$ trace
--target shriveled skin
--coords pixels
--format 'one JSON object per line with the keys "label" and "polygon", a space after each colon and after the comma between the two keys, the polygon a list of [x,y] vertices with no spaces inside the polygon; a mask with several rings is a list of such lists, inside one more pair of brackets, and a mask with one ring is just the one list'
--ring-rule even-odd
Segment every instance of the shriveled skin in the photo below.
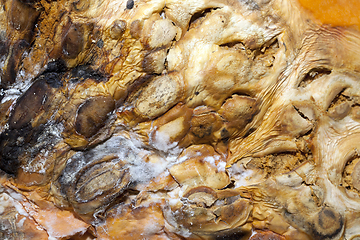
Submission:
{"label": "shriveled skin", "polygon": [[247,239],[254,240],[277,239],[360,239],[360,49],[360,21],[357,17],[360,6],[352,1],[341,7],[354,17],[349,20],[328,5],[329,12],[320,15],[315,6],[320,1],[294,0],[183,0],[57,0],[1,0],[0,10],[0,239],[210,239]]}

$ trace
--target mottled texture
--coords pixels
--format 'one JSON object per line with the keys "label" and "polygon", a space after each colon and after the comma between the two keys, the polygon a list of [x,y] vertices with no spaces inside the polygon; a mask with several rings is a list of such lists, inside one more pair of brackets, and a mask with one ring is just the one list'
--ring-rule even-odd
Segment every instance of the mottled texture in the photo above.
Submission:
{"label": "mottled texture", "polygon": [[[319,1],[290,0],[72,0],[0,0],[0,239],[114,239],[209,240],[232,239],[266,240],[355,239],[360,237],[360,87],[360,31],[344,18],[328,20],[312,7]],[[357,11],[344,7],[352,15]]]}

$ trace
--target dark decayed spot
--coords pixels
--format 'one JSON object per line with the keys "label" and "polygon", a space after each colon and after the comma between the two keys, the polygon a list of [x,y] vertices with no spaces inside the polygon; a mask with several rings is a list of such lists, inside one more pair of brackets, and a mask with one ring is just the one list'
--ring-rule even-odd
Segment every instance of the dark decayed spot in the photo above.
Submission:
{"label": "dark decayed spot", "polygon": [[19,167],[25,164],[30,160],[31,161],[43,150],[49,149],[57,143],[61,139],[54,130],[55,122],[50,122],[52,123],[43,124],[37,127],[33,127],[29,124],[20,129],[8,129],[0,134],[0,169],[9,174],[16,176],[18,172]]}
{"label": "dark decayed spot", "polygon": [[[59,76],[55,73],[47,73],[47,74],[40,76],[38,80],[34,82],[32,86],[18,99],[13,110],[10,115],[9,120],[9,125],[10,129],[19,129],[30,123],[40,112],[42,110],[47,110],[51,106],[51,102],[50,102],[52,94],[53,94],[50,85],[57,86],[61,85],[61,82],[58,82],[57,77]],[[47,80],[44,76],[48,76],[50,84],[47,84]]]}
{"label": "dark decayed spot", "polygon": [[58,73],[47,73],[43,75],[42,78],[44,78],[46,82],[50,87],[54,88],[58,88],[63,86],[63,84],[61,80],[61,78],[60,78]]}
{"label": "dark decayed spot", "polygon": [[62,42],[62,46],[63,54],[68,58],[76,58],[81,51],[82,51],[84,43],[84,37],[83,39],[84,31],[83,26],[79,24],[73,24],[69,29],[65,35],[65,36]]}
{"label": "dark decayed spot", "polygon": [[192,127],[192,129],[191,129],[193,134],[197,137],[201,138],[205,137],[210,136],[210,135],[212,132],[212,126],[210,125],[206,125],[200,124],[200,125]]}
{"label": "dark decayed spot", "polygon": [[143,23],[138,19],[136,20],[134,20],[130,25],[130,35],[134,38],[136,39],[140,38],[143,26]]}
{"label": "dark decayed spot", "polygon": [[98,40],[96,45],[97,45],[98,48],[102,48],[104,44],[103,40],[101,39],[99,40]]}
{"label": "dark decayed spot", "polygon": [[248,137],[249,135],[253,133],[256,129],[254,128],[250,128],[250,130],[249,128],[243,137],[244,138]]}
{"label": "dark decayed spot", "polygon": [[106,142],[86,151],[79,151],[72,156],[67,162],[65,167],[62,171],[58,181],[62,193],[67,196],[71,203],[77,203],[74,207],[77,212],[85,214],[92,213],[97,209],[101,210],[98,213],[102,212],[101,208],[109,204],[129,186],[129,174],[127,168],[119,158],[115,156],[119,148],[128,152],[127,146],[122,145],[122,140],[118,139],[114,141],[119,145],[113,146],[114,142]]}
{"label": "dark decayed spot", "polygon": [[62,73],[66,71],[67,70],[65,61],[61,59],[57,59],[57,60],[52,61],[48,63],[44,72],[45,73],[51,72],[56,73]]}
{"label": "dark decayed spot", "polygon": [[230,134],[226,128],[223,128],[221,131],[221,136],[222,142],[226,144],[228,142],[230,135]]}
{"label": "dark decayed spot", "polygon": [[198,116],[194,116],[191,121],[191,133],[195,136],[199,138],[202,138],[207,137],[211,135],[213,130],[213,124],[215,121],[215,120],[213,116],[201,115]]}
{"label": "dark decayed spot", "polygon": [[63,72],[52,72],[52,70],[61,71],[63,70],[62,64],[58,62],[54,63],[48,63],[48,68],[40,76],[36,78],[34,82],[29,88],[22,96],[18,98],[14,107],[10,114],[9,121],[9,125],[10,129],[19,129],[24,127],[30,123],[41,111],[46,111],[50,108],[51,104],[51,100],[54,94],[53,89],[58,88],[63,86],[62,81]]}
{"label": "dark decayed spot", "polygon": [[[38,152],[46,146],[52,143],[52,131],[44,131],[46,124],[41,124],[36,127],[32,127],[32,121],[42,112],[47,112],[53,103],[52,100],[54,92],[53,90],[62,86],[61,80],[63,73],[48,72],[52,70],[63,70],[58,63],[51,63],[42,75],[39,76],[30,87],[22,96],[18,98],[13,109],[10,114],[9,119],[9,128],[0,134],[0,169],[15,176],[21,163],[20,162],[19,157],[24,154],[31,158],[35,157]],[[45,135],[44,139],[39,139],[40,135]],[[52,124],[48,123],[50,127]]]}
{"label": "dark decayed spot", "polygon": [[127,9],[132,9],[134,6],[134,0],[128,0],[126,6]]}
{"label": "dark decayed spot", "polygon": [[5,39],[4,40],[0,40],[0,57],[7,54],[9,50],[9,48],[8,44]]}
{"label": "dark decayed spot", "polygon": [[216,240],[237,240],[248,239],[248,233],[240,231],[232,230],[224,230],[226,231],[222,231],[218,233],[217,233],[213,239]]}
{"label": "dark decayed spot", "polygon": [[[28,4],[24,4],[23,1],[13,0],[7,10],[7,17],[9,25],[13,28],[9,30],[10,36],[5,37],[5,34],[1,33],[2,37],[0,37],[3,42],[5,42],[9,39],[7,44],[0,46],[0,48],[7,48],[5,49],[0,49],[0,55],[6,55],[7,60],[4,67],[1,69],[3,70],[0,77],[1,79],[0,87],[5,88],[15,82],[18,69],[20,63],[24,52],[30,47],[30,43],[34,41],[33,40],[35,24],[40,12]],[[21,32],[21,39],[17,41],[15,36],[17,32]],[[9,42],[13,38],[11,47]]]}
{"label": "dark decayed spot", "polygon": [[18,171],[20,164],[18,157],[22,152],[23,150],[19,144],[17,144],[17,139],[20,137],[17,131],[18,130],[6,130],[0,134],[0,169],[9,174],[16,175]]}
{"label": "dark decayed spot", "polygon": [[36,151],[29,151],[30,147],[35,144],[39,136],[43,132],[43,127],[33,128],[28,124],[20,129],[8,129],[0,134],[0,169],[7,173],[12,175],[16,175],[20,166],[20,162],[19,158],[25,151],[29,152],[30,157],[34,157],[41,150],[36,148]]}
{"label": "dark decayed spot", "polygon": [[332,239],[340,233],[343,228],[344,223],[343,218],[340,214],[331,208],[329,207],[324,207],[318,214],[318,216],[314,223],[312,227],[313,233],[313,234],[316,238],[314,239]]}
{"label": "dark decayed spot", "polygon": [[115,107],[115,103],[111,97],[107,97],[97,96],[99,97],[92,98],[88,100],[80,106],[78,110],[75,124],[75,128],[77,132],[88,138],[94,135],[104,126],[106,121],[108,118],[108,114],[113,111]]}
{"label": "dark decayed spot", "polygon": [[95,81],[99,82],[107,80],[107,79],[102,73],[91,68],[90,66],[86,65],[80,65],[71,70],[71,74],[70,76],[71,82],[75,82],[84,80],[89,79],[95,80]]}
{"label": "dark decayed spot", "polygon": [[22,3],[31,5],[36,3],[40,1],[41,0],[20,0],[21,3],[22,1]]}
{"label": "dark decayed spot", "polygon": [[91,3],[91,1],[85,0],[78,0],[73,2],[73,6],[75,10],[81,12],[81,11],[85,11],[90,7]]}
{"label": "dark decayed spot", "polygon": [[1,84],[2,88],[5,88],[14,83],[16,79],[17,69],[16,58],[14,57],[10,57],[7,63],[3,69],[2,75],[1,78]]}
{"label": "dark decayed spot", "polygon": [[11,50],[7,50],[9,55],[7,57],[7,62],[5,66],[3,67],[3,71],[1,77],[1,87],[5,88],[15,82],[18,69],[18,66],[21,59],[21,57],[24,51],[30,46],[28,42],[24,40],[18,40],[13,46]]}
{"label": "dark decayed spot", "polygon": [[118,39],[122,36],[126,29],[126,21],[117,19],[117,20],[114,21],[111,28],[110,29],[110,36],[114,39]]}
{"label": "dark decayed spot", "polygon": [[[17,31],[28,32],[31,34],[31,32],[35,24],[36,20],[40,13],[40,11],[39,11],[34,8],[29,4],[25,4],[22,2],[17,0],[13,0],[10,8],[8,11],[9,15],[8,16],[11,27]],[[24,36],[26,37],[24,38],[28,37],[30,36]]]}
{"label": "dark decayed spot", "polygon": [[0,102],[1,102],[5,95],[5,92],[4,91],[0,89]]}

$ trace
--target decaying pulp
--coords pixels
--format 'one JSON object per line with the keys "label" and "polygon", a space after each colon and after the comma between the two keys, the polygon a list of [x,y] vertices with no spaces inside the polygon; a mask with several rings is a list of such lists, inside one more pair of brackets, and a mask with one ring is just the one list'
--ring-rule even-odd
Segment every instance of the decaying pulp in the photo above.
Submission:
{"label": "decaying pulp", "polygon": [[295,0],[1,0],[0,5],[0,212],[0,239],[191,239],[195,240],[238,239],[298,239],[360,239],[360,95],[360,32],[357,26],[337,26],[324,24]]}

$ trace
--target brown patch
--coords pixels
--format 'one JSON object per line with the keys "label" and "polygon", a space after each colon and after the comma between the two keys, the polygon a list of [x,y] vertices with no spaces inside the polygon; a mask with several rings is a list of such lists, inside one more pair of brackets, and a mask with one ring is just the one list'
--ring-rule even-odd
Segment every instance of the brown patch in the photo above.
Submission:
{"label": "brown patch", "polygon": [[22,128],[28,124],[39,114],[41,110],[45,110],[45,111],[49,108],[51,104],[50,99],[51,101],[52,92],[50,87],[46,84],[44,80],[40,80],[35,82],[18,100],[13,111],[12,112],[9,119],[9,124],[10,128]]}
{"label": "brown patch", "polygon": [[199,138],[202,138],[210,136],[212,133],[213,128],[213,124],[216,120],[215,116],[214,116],[207,114],[206,115],[194,116],[191,121],[191,133],[195,136]]}
{"label": "brown patch", "polygon": [[204,143],[212,143],[219,140],[221,134],[217,134],[217,131],[220,130],[223,125],[223,121],[220,116],[216,113],[212,112],[203,112],[205,113],[195,114],[192,118],[190,124],[191,124],[190,133],[188,136],[191,140],[192,142],[196,142],[197,144]]}
{"label": "brown patch", "polygon": [[[76,184],[76,189],[75,187],[76,195],[76,199],[79,199],[81,201],[88,201],[92,200],[96,197],[102,193],[110,193],[114,194],[114,190],[118,188],[119,183],[122,179],[126,179],[127,171],[123,167],[121,162],[114,164],[111,162],[101,162],[89,166],[83,169],[79,174],[80,175]],[[119,191],[123,190],[120,187]]]}
{"label": "brown patch", "polygon": [[136,39],[139,38],[140,38],[142,31],[143,26],[143,22],[142,22],[139,20],[135,20],[131,23],[130,28],[130,33],[132,37]]}
{"label": "brown patch", "polygon": [[152,51],[145,55],[145,56],[142,62],[142,67],[145,72],[150,73],[161,74],[162,72],[165,68],[165,63],[167,54],[167,50],[165,49],[162,49],[158,50]]}
{"label": "brown patch", "polygon": [[0,118],[0,125],[5,122],[8,118],[10,113],[10,108],[13,102],[13,100],[9,100],[1,104],[0,105],[0,113],[1,111]]}
{"label": "brown patch", "polygon": [[87,0],[78,0],[72,3],[73,7],[73,9],[80,12],[85,11],[90,7],[91,2]]}
{"label": "brown patch", "polygon": [[97,96],[99,97],[92,98],[88,100],[79,107],[75,123],[75,128],[77,132],[88,138],[92,137],[94,135],[105,125],[105,123],[109,116],[109,113],[113,111],[115,107],[115,103],[111,97],[107,97]]}
{"label": "brown patch", "polygon": [[333,209],[329,207],[324,207],[318,214],[314,221],[313,225],[312,230],[317,239],[332,239],[340,233],[343,227],[344,223],[343,217],[336,211]]}
{"label": "brown patch", "polygon": [[287,239],[285,237],[275,233],[271,231],[255,231],[249,239],[250,240],[283,240]]}
{"label": "brown patch", "polygon": [[10,17],[10,23],[13,29],[20,31],[31,31],[32,28],[35,23],[36,18],[38,17],[40,12],[28,5],[20,2],[19,0],[13,0],[12,2],[11,0]]}
{"label": "brown patch", "polygon": [[267,173],[267,177],[278,174],[283,174],[288,172],[294,169],[299,166],[306,161],[313,161],[312,153],[305,153],[297,152],[293,153],[289,152],[287,153],[272,154],[262,157],[253,158],[246,166],[247,168],[258,169],[263,169]]}
{"label": "brown patch", "polygon": [[76,58],[78,55],[83,49],[85,40],[84,39],[84,27],[80,24],[73,24],[66,33],[64,38],[62,42],[62,50],[65,57],[70,58]]}
{"label": "brown patch", "polygon": [[109,31],[110,35],[112,39],[120,39],[125,31],[126,29],[126,21],[122,20],[115,20],[112,25],[112,26]]}
{"label": "brown patch", "polygon": [[0,87],[6,87],[14,83],[16,79],[18,68],[23,54],[30,45],[27,40],[17,40],[12,47],[4,46],[9,48],[9,49],[5,51],[8,52],[7,61],[6,60],[2,73],[0,70],[1,76],[0,75],[1,78]]}

